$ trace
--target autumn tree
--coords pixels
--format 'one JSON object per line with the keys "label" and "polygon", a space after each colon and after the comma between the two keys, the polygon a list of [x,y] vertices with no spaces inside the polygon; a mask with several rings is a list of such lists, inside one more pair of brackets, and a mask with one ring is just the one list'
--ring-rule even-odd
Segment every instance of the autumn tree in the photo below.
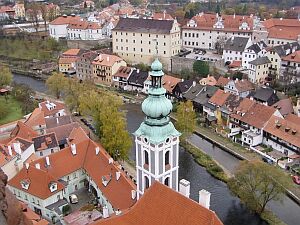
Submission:
{"label": "autumn tree", "polygon": [[40,4],[36,3],[33,3],[29,5],[27,12],[29,19],[33,24],[33,25],[35,28],[36,32],[38,32],[39,24],[39,22],[41,10]]}
{"label": "autumn tree", "polygon": [[215,50],[216,50],[218,54],[222,55],[223,54],[223,50],[226,42],[226,38],[225,35],[220,35],[219,34],[218,39],[215,44]]}
{"label": "autumn tree", "polygon": [[51,94],[55,95],[55,96],[58,100],[61,96],[64,90],[67,83],[67,78],[64,77],[64,74],[55,72],[46,80],[46,85],[48,88]]}
{"label": "autumn tree", "polygon": [[0,65],[0,87],[7,85],[10,85],[12,81],[13,77],[12,78],[12,74],[9,67],[5,65]]}
{"label": "autumn tree", "polygon": [[240,164],[234,177],[229,180],[228,184],[232,192],[239,196],[242,201],[251,209],[261,215],[265,210],[267,205],[270,201],[276,201],[281,200],[285,193],[285,188],[288,188],[288,184],[286,175],[281,171],[277,168],[269,165],[265,163],[257,161],[253,162],[243,161]]}
{"label": "autumn tree", "polygon": [[128,154],[132,144],[130,136],[126,129],[126,122],[124,113],[120,109],[122,101],[115,96],[106,92],[98,92],[94,90],[88,90],[81,94],[79,98],[80,106],[80,112],[86,115],[91,115],[96,124],[96,129],[102,145],[114,159],[121,159],[123,160],[128,158]]}
{"label": "autumn tree", "polygon": [[21,103],[21,107],[23,112],[26,114],[30,113],[31,112],[37,107],[37,103],[36,100],[34,100],[33,96],[35,95],[35,91],[32,90],[28,85],[24,84],[13,84],[13,89],[12,94],[15,98],[17,100]]}
{"label": "autumn tree", "polygon": [[182,136],[183,140],[188,137],[192,134],[196,126],[196,114],[193,107],[193,104],[190,100],[185,102],[180,102],[177,108],[176,115],[176,120],[177,118],[176,125],[175,123],[177,129],[182,133]]}
{"label": "autumn tree", "polygon": [[39,9],[40,7],[40,10],[41,16],[44,22],[45,31],[47,31],[47,21],[49,20],[48,15],[48,8],[46,4],[42,4],[44,5],[40,5]]}

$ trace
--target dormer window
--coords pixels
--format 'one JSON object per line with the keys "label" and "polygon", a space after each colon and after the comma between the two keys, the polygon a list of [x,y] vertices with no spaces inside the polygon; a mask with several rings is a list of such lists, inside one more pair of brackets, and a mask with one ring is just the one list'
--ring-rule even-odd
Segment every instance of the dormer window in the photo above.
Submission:
{"label": "dormer window", "polygon": [[112,178],[112,175],[111,174],[109,175],[102,176],[102,184],[106,187]]}
{"label": "dormer window", "polygon": [[49,185],[50,192],[53,192],[57,190],[57,183],[55,182],[50,182]]}
{"label": "dormer window", "polygon": [[30,180],[29,179],[25,179],[20,182],[23,189],[28,190],[30,185]]}

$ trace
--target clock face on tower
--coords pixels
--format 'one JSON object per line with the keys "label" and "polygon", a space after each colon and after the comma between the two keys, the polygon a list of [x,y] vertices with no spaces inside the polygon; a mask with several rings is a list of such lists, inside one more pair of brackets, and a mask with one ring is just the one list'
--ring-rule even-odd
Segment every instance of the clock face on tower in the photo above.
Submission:
{"label": "clock face on tower", "polygon": [[177,191],[178,189],[178,167],[179,145],[179,139],[180,133],[175,128],[169,117],[172,110],[172,104],[170,100],[165,97],[166,91],[162,86],[162,79],[164,74],[162,70],[162,65],[157,58],[155,59],[151,66],[152,71],[149,74],[151,78],[151,86],[149,90],[149,94],[142,104],[142,110],[145,114],[145,118],[138,129],[134,134],[135,135],[136,153],[137,188],[138,198],[142,195],[147,188],[155,181],[162,183]]}

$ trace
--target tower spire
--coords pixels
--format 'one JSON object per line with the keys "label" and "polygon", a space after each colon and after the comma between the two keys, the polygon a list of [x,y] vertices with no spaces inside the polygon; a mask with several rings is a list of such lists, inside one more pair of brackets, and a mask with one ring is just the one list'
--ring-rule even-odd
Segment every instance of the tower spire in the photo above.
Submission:
{"label": "tower spire", "polygon": [[151,78],[151,84],[148,97],[142,102],[142,110],[145,115],[145,119],[135,133],[136,151],[136,162],[138,198],[142,195],[147,188],[156,180],[178,191],[178,171],[179,139],[180,133],[175,128],[169,117],[172,110],[172,104],[170,100],[165,97],[166,91],[162,86],[162,78],[164,74],[162,70],[162,65],[157,56],[151,66],[151,70],[149,74]]}

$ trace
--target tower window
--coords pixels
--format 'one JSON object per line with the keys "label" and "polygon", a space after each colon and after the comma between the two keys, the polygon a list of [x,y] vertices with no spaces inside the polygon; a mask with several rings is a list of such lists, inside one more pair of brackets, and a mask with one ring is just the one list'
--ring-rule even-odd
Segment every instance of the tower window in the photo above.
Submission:
{"label": "tower window", "polygon": [[144,178],[144,189],[148,189],[150,185],[149,183],[149,179],[146,175]]}
{"label": "tower window", "polygon": [[165,177],[164,184],[167,186],[169,186],[169,182],[170,178],[168,176],[166,179]]}
{"label": "tower window", "polygon": [[148,166],[149,162],[149,155],[147,151],[144,151],[144,160],[145,164],[147,164]]}
{"label": "tower window", "polygon": [[165,166],[169,165],[170,163],[170,158],[169,160],[170,156],[170,151],[167,151],[165,154]]}

